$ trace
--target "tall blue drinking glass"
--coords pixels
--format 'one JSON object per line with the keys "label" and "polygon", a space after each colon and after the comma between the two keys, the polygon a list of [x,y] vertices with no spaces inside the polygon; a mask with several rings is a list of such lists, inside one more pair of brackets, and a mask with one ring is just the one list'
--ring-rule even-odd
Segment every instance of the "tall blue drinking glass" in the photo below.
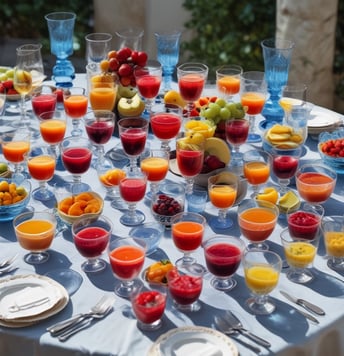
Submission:
{"label": "tall blue drinking glass", "polygon": [[262,113],[266,120],[260,124],[265,128],[276,122],[280,124],[283,120],[285,110],[280,106],[279,101],[281,97],[282,87],[287,84],[292,51],[294,47],[294,42],[287,40],[270,38],[272,39],[266,39],[261,42],[263,53],[265,73],[265,78],[268,88],[269,97],[264,106]]}
{"label": "tall blue drinking glass", "polygon": [[75,77],[75,70],[73,64],[67,59],[73,52],[73,37],[76,14],[71,12],[53,12],[45,15],[48,27],[50,39],[51,51],[57,58],[55,66],[53,68],[53,79],[58,87],[70,87],[73,85],[72,81]]}
{"label": "tall blue drinking glass", "polygon": [[163,91],[165,92],[171,89],[172,76],[179,59],[179,47],[181,32],[177,31],[169,32],[155,33],[157,48],[157,60],[161,63],[163,72]]}

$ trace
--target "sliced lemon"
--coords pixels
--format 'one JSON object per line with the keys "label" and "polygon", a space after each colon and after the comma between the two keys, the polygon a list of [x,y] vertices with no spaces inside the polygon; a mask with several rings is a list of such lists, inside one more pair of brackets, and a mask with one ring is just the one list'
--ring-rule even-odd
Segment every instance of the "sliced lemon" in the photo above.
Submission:
{"label": "sliced lemon", "polygon": [[221,161],[227,165],[229,163],[231,155],[230,152],[229,148],[225,141],[219,138],[215,137],[211,137],[206,139],[205,144],[205,151],[210,155],[214,155],[218,157]]}
{"label": "sliced lemon", "polygon": [[278,202],[278,204],[280,211],[285,213],[293,211],[297,209],[300,205],[300,200],[298,196],[292,191],[289,191],[281,197]]}
{"label": "sliced lemon", "polygon": [[276,204],[278,200],[278,193],[276,189],[272,187],[266,187],[263,191],[263,193],[258,194],[256,197],[257,200],[261,200],[268,201],[274,204]]}

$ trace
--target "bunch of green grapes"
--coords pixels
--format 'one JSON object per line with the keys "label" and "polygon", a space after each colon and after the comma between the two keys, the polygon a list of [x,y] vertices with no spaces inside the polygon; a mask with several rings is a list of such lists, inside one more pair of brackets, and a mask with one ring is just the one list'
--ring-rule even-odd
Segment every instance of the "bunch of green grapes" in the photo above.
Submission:
{"label": "bunch of green grapes", "polygon": [[221,98],[217,98],[215,102],[209,103],[207,107],[202,107],[199,115],[211,121],[216,125],[221,121],[224,121],[231,118],[244,118],[245,114],[245,110],[241,103],[227,103],[225,99]]}

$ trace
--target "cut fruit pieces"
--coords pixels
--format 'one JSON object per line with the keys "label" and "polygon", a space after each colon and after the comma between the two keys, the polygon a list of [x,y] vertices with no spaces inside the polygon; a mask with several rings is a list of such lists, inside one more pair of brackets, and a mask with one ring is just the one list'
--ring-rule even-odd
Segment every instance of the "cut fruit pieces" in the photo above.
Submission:
{"label": "cut fruit pieces", "polygon": [[298,196],[292,191],[289,191],[281,197],[278,203],[278,204],[280,211],[284,213],[288,213],[294,211],[298,209],[300,205],[300,200]]}
{"label": "cut fruit pieces", "polygon": [[214,155],[220,159],[221,161],[227,165],[229,163],[231,155],[230,150],[228,146],[225,141],[219,138],[215,137],[210,137],[212,138],[207,138],[205,142],[205,151],[210,155]]}
{"label": "cut fruit pieces", "polygon": [[266,187],[263,191],[263,192],[258,194],[256,197],[257,200],[261,200],[268,201],[274,204],[276,204],[278,200],[278,193],[276,189],[272,187]]}

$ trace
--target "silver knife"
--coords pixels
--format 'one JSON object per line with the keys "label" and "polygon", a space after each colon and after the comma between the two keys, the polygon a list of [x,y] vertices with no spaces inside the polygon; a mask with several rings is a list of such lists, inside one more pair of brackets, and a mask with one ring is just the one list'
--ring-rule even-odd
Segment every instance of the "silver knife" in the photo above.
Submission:
{"label": "silver knife", "polygon": [[303,299],[294,297],[284,291],[280,291],[281,294],[289,300],[298,305],[299,305],[309,311],[315,313],[319,315],[325,315],[325,311],[319,307],[315,305],[310,302]]}
{"label": "silver knife", "polygon": [[294,309],[301,314],[306,318],[317,324],[319,324],[318,318],[317,320],[313,315],[312,315],[309,313],[303,311],[297,308]]}

